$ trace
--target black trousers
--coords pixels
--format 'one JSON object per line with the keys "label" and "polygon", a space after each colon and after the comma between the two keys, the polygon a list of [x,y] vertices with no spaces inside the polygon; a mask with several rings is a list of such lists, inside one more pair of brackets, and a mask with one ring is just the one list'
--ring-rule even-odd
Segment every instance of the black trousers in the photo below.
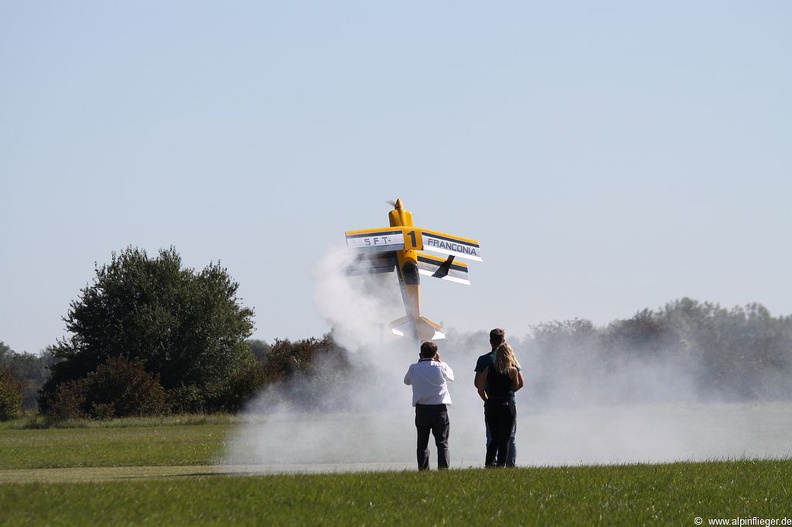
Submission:
{"label": "black trousers", "polygon": [[514,403],[510,400],[488,400],[485,405],[485,416],[490,434],[490,440],[487,446],[485,461],[485,466],[490,466],[494,463],[498,466],[505,466],[509,455],[510,441],[516,417],[516,408]]}
{"label": "black trousers", "polygon": [[419,470],[429,470],[429,450],[428,446],[430,433],[434,436],[437,449],[438,463],[438,469],[449,469],[449,454],[448,441],[450,426],[446,404],[434,405],[424,405],[418,404],[415,408],[415,423],[417,430],[417,461]]}

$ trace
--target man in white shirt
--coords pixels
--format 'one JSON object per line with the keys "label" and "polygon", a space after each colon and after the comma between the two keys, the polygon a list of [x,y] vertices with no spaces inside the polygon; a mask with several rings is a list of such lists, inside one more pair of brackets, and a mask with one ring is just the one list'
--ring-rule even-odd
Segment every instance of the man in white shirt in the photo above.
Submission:
{"label": "man in white shirt", "polygon": [[449,463],[448,437],[450,428],[447,407],[452,405],[447,383],[454,380],[453,370],[442,361],[436,344],[430,340],[421,344],[419,362],[410,365],[403,382],[412,386],[412,403],[415,408],[415,423],[417,430],[417,460],[419,470],[429,470],[429,452],[428,445],[430,431],[434,437],[438,452],[438,469],[448,469]]}

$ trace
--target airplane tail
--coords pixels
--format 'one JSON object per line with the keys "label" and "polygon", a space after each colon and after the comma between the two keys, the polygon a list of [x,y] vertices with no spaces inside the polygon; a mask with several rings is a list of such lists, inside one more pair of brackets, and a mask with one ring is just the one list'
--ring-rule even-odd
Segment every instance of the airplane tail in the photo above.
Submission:
{"label": "airplane tail", "polygon": [[421,315],[416,321],[407,316],[405,316],[391,322],[391,329],[394,335],[401,336],[410,335],[415,333],[420,342],[431,340],[445,339],[444,329],[441,325]]}

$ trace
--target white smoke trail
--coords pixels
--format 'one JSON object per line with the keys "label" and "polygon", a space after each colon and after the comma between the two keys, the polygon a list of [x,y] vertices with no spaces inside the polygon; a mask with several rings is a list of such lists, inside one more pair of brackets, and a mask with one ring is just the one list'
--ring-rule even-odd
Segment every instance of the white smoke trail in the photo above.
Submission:
{"label": "white smoke trail", "polygon": [[[388,323],[404,314],[397,282],[393,274],[346,277],[342,270],[348,263],[347,250],[329,252],[315,271],[317,305],[333,329],[333,340],[347,351],[353,367],[329,380],[321,378],[324,365],[316,364],[319,374],[270,387],[249,407],[248,420],[231,442],[222,463],[261,465],[286,470],[291,466],[310,471],[313,467],[356,468],[412,468],[415,464],[415,430],[410,387],[402,383],[408,366],[418,358],[418,344],[391,335]],[[300,409],[291,402],[321,388],[322,409],[318,411]],[[461,449],[452,450],[458,465],[462,463],[474,464],[478,457],[483,457],[483,421],[480,415],[480,439],[476,455],[461,456]],[[451,386],[451,392],[472,391],[465,385],[472,382],[472,372],[460,376],[465,386]],[[458,428],[452,411],[452,437],[456,438]],[[330,364],[326,371],[340,371]]]}
{"label": "white smoke trail", "polygon": [[[390,335],[388,322],[404,314],[396,279],[392,274],[348,277],[342,271],[348,263],[346,249],[329,251],[315,272],[317,305],[333,329],[333,339],[348,351],[352,369],[318,362],[315,375],[301,377],[267,388],[249,407],[246,420],[229,443],[222,464],[263,471],[415,470],[415,430],[410,387],[403,385],[403,375],[418,355],[417,344]],[[636,361],[616,366],[605,364],[586,350],[568,350],[560,357],[541,357],[519,348],[515,347],[526,374],[526,388],[518,393],[517,465],[560,465],[782,457],[789,457],[792,416],[789,405],[697,404],[692,374],[672,364],[655,364]],[[488,351],[488,330],[474,329],[478,332],[461,335],[448,329],[449,340],[437,341],[444,360],[454,369],[456,381],[449,386],[452,398],[450,448],[452,468],[483,466],[485,447],[482,404],[473,387],[473,370],[477,356]],[[307,398],[321,402],[312,411],[293,403]],[[433,468],[437,453],[430,440]],[[578,361],[576,368],[566,367],[564,361]],[[588,364],[578,363],[587,356]]]}

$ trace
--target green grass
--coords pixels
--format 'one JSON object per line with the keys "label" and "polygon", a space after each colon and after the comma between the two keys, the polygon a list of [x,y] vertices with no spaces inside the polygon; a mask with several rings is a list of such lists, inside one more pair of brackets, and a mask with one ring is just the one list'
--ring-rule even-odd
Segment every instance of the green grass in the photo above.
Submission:
{"label": "green grass", "polygon": [[[711,518],[792,518],[792,460],[749,461],[745,460],[702,463],[452,470],[445,472],[393,472],[246,476],[197,473],[181,476],[131,473],[120,477],[74,482],[13,482],[0,484],[0,525],[469,525],[694,525],[694,517]],[[80,428],[31,429],[15,426],[0,427],[0,477],[4,469],[32,469],[51,466],[89,467],[209,464],[234,426],[231,418],[202,422],[165,422],[83,423]]]}
{"label": "green grass", "polygon": [[136,525],[145,524],[182,525],[208,524],[221,525],[587,525],[692,525],[694,517],[783,517],[790,514],[792,499],[785,487],[792,478],[792,465],[789,461],[719,463],[495,470],[473,469],[425,473],[407,472],[239,477],[222,476],[106,482],[3,485],[0,501],[4,525],[46,524],[51,525]]}
{"label": "green grass", "polygon": [[12,469],[84,467],[187,465],[211,464],[213,459],[222,452],[227,436],[234,427],[233,418],[202,419],[198,417],[172,417],[163,419],[125,419],[110,421],[86,421],[72,422],[72,428],[65,428],[63,424],[53,428],[40,428],[35,424],[17,422],[0,427],[0,468]]}

